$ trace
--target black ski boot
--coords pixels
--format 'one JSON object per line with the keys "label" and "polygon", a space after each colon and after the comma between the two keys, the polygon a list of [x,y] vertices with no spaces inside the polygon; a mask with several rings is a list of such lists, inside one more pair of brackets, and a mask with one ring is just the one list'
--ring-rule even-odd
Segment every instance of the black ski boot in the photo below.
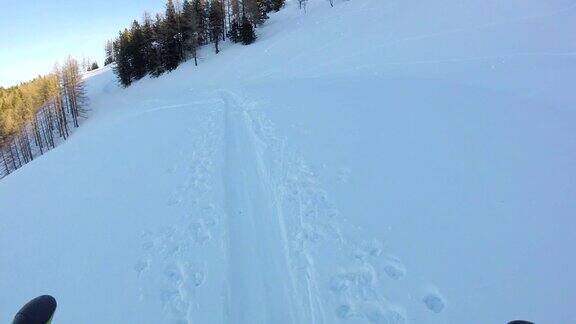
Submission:
{"label": "black ski boot", "polygon": [[44,295],[39,297],[35,298],[22,307],[16,315],[14,319],[13,324],[50,324],[51,321],[56,309],[57,305],[55,298],[48,295]]}

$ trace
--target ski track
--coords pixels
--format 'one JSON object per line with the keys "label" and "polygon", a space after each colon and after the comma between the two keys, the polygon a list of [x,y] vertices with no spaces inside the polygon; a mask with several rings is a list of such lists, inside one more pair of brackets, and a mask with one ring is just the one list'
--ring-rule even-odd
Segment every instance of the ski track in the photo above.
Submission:
{"label": "ski track", "polygon": [[[159,229],[151,229],[142,234],[143,257],[136,261],[134,268],[142,283],[141,299],[159,298],[163,306],[166,323],[330,323],[338,322],[399,324],[409,321],[407,311],[391,302],[384,294],[385,286],[400,283],[408,271],[400,259],[384,252],[383,244],[376,240],[355,240],[354,227],[344,221],[335,205],[331,203],[317,176],[296,148],[290,147],[286,139],[278,135],[272,122],[265,117],[259,104],[230,91],[218,90],[205,94],[209,99],[187,104],[175,104],[171,108],[199,105],[203,108],[190,110],[202,114],[202,125],[192,125],[185,137],[190,141],[175,158],[176,162],[165,171],[169,175],[184,175],[166,200],[168,206],[183,213],[173,223]],[[434,289],[421,296],[422,306],[432,314],[443,312],[446,300]]]}
{"label": "ski track", "polygon": [[[224,166],[225,206],[228,222],[230,309],[230,318],[238,319],[240,323],[276,323],[284,321],[292,322],[292,303],[287,282],[278,282],[277,278],[290,278],[286,252],[284,248],[287,244],[281,217],[264,162],[262,158],[262,151],[258,149],[259,140],[253,132],[250,118],[240,102],[232,94],[222,92],[225,120],[225,151]],[[245,291],[254,291],[246,297]]]}

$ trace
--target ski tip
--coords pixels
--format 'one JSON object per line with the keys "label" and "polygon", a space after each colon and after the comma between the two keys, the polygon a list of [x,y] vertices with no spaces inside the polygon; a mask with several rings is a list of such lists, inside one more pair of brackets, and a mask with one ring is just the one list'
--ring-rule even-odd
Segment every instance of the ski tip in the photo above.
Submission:
{"label": "ski tip", "polygon": [[508,323],[509,324],[535,324],[535,323],[527,321],[521,320],[515,320]]}
{"label": "ski tip", "polygon": [[43,295],[33,299],[23,306],[16,315],[14,319],[13,324],[46,324],[50,322],[54,314],[57,307],[57,303],[55,298],[49,295]]}

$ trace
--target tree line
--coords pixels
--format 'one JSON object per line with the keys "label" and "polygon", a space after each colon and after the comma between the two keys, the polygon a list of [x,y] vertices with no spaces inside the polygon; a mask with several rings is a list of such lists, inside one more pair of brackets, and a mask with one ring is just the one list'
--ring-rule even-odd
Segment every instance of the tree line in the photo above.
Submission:
{"label": "tree line", "polygon": [[153,19],[150,14],[145,13],[141,21],[134,20],[129,28],[120,31],[118,36],[115,40],[107,42],[105,49],[105,65],[115,62],[114,72],[122,85],[126,87],[147,75],[155,77],[175,69],[183,62],[193,58],[195,65],[198,65],[198,48],[212,43],[217,54],[220,50],[220,43],[228,38],[233,42],[248,45],[256,40],[255,28],[261,26],[268,17],[268,13],[279,10],[284,6],[285,0],[185,0],[181,3],[167,0],[165,14],[156,14]]}
{"label": "tree line", "polygon": [[72,128],[79,128],[79,120],[84,117],[86,101],[85,86],[82,78],[78,61],[73,58],[69,57],[61,67],[56,66],[53,72],[49,74],[10,88],[0,88],[0,178],[4,177],[40,155],[53,148],[61,141],[69,138]]}
{"label": "tree line", "polygon": [[[176,0],[167,0],[165,13],[152,16],[146,12],[141,22],[134,20],[130,27],[120,32],[117,38],[106,43],[104,65],[115,63],[114,70],[121,84],[127,87],[134,81],[149,75],[155,77],[175,69],[184,61],[192,58],[198,66],[198,49],[202,46],[212,44],[216,53],[220,52],[220,43],[228,39],[233,42],[248,45],[256,40],[255,28],[261,26],[268,17],[268,13],[278,11],[285,5],[285,0],[185,0],[181,3]],[[87,98],[81,72],[90,71],[98,68],[98,64],[85,58],[80,64],[76,59],[69,57],[61,67],[56,66],[52,73],[10,88],[0,87],[0,179],[53,148],[60,142],[68,138],[73,128],[79,127],[79,120],[84,117]],[[300,7],[305,10],[307,0],[297,0]],[[332,7],[335,1],[328,0]]]}

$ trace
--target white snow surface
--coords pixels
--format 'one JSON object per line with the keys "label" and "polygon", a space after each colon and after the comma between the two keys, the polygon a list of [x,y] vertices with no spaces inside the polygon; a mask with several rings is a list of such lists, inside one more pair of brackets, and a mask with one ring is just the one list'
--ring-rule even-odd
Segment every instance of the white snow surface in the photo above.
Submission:
{"label": "white snow surface", "polygon": [[52,294],[60,301],[54,324],[83,323],[501,323],[520,318],[540,323],[576,323],[576,261],[573,250],[576,245],[576,5],[575,1],[497,0],[361,0],[337,1],[334,9],[324,0],[311,0],[306,14],[292,1],[258,30],[259,40],[251,46],[226,44],[218,56],[205,48],[198,68],[190,62],[157,79],[145,78],[125,90],[117,86],[112,71],[103,68],[87,78],[90,116],[68,141],[0,182],[0,322],[8,324],[19,306],[39,294]]}

